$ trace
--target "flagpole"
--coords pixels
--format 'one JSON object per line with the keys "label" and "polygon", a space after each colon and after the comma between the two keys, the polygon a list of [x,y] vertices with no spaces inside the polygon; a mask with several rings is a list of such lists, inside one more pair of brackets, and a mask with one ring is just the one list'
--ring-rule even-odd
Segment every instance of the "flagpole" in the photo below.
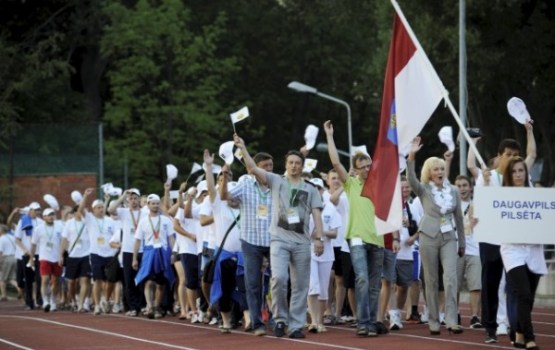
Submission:
{"label": "flagpole", "polygon": [[464,136],[475,155],[482,168],[487,167],[484,161],[467,131],[449,97],[449,94],[438,75],[425,52],[419,42],[415,34],[409,24],[396,0],[390,0],[395,10],[417,50],[421,51],[423,55],[428,73],[435,77],[437,81],[441,83],[440,90],[443,91],[443,97],[447,106],[451,112],[460,129],[460,131]]}

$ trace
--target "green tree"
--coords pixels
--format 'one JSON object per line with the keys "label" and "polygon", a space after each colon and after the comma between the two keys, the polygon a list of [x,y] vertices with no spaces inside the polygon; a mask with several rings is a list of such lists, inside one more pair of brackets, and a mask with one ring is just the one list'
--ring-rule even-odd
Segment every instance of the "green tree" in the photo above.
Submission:
{"label": "green tree", "polygon": [[109,62],[107,76],[109,81],[110,95],[106,102],[104,118],[106,125],[106,166],[108,179],[119,179],[122,158],[129,160],[129,174],[134,185],[146,190],[159,192],[165,175],[165,164],[172,163],[182,170],[190,169],[192,162],[200,160],[203,148],[215,149],[222,137],[225,121],[231,129],[228,111],[220,103],[219,98],[228,86],[228,76],[236,70],[235,60],[231,57],[218,57],[217,51],[226,17],[221,13],[213,23],[202,26],[198,33],[192,32],[188,25],[191,15],[181,0],[169,0],[157,3],[141,0],[132,6],[125,6],[117,2],[106,1],[103,11],[109,19],[101,43],[102,51]]}

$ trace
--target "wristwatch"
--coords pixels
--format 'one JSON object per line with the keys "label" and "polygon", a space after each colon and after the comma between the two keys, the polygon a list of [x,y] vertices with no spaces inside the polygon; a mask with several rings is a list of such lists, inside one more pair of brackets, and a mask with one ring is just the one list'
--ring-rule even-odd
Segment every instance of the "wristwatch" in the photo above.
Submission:
{"label": "wristwatch", "polygon": [[324,239],[326,239],[322,236],[318,237],[316,237],[315,240],[320,240],[318,241],[324,242]]}

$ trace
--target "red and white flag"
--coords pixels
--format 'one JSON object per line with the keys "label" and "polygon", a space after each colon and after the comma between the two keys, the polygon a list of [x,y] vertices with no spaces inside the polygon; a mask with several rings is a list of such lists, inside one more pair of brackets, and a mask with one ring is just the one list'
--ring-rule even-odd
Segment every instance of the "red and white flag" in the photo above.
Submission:
{"label": "red and white flag", "polygon": [[417,41],[411,39],[412,30],[401,21],[402,13],[396,13],[386,70],[383,95],[378,138],[374,153],[372,167],[363,189],[362,195],[371,199],[375,206],[376,226],[378,234],[384,234],[399,230],[402,226],[402,202],[400,186],[400,172],[399,159],[407,153],[411,140],[418,135],[443,97],[445,92],[443,85]]}

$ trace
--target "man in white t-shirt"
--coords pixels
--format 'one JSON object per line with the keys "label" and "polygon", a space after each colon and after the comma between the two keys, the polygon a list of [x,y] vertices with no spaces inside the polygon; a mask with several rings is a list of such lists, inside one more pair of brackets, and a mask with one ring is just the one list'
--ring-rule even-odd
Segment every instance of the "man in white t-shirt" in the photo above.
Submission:
{"label": "man in white t-shirt", "polygon": [[[78,213],[75,213],[74,217],[67,221],[62,232],[62,246],[60,259],[63,259],[63,252],[68,252],[65,269],[65,277],[68,282],[68,292],[70,301],[77,306],[77,312],[89,312],[88,307],[85,302],[90,290],[90,278],[91,274],[90,257],[90,241],[86,226],[84,221]],[[77,284],[79,287],[79,299],[77,304],[76,296]]]}
{"label": "man in white t-shirt", "polygon": [[[140,220],[135,235],[132,266],[138,271],[134,281],[138,285],[145,280],[144,293],[148,309],[147,318],[159,318],[163,317],[161,307],[164,295],[166,285],[171,286],[175,279],[171,264],[171,250],[174,244],[173,231],[173,224],[170,218],[160,213],[160,197],[154,193],[147,196],[147,205],[149,210],[149,214]],[[138,256],[141,245],[143,245],[144,249],[143,257],[139,266],[139,261]]]}
{"label": "man in white t-shirt", "polygon": [[15,238],[9,232],[9,227],[0,223],[0,301],[4,301],[7,300],[6,288],[7,284],[10,284],[17,288],[16,277],[16,268],[17,262],[15,258],[16,245],[15,244]]}
{"label": "man in white t-shirt", "polygon": [[[116,231],[110,240],[110,243],[115,244],[120,247],[122,255],[124,284],[124,291],[129,309],[126,315],[133,317],[140,315],[142,303],[142,290],[141,286],[136,285],[134,281],[137,272],[132,266],[133,254],[133,250],[135,242],[135,235],[140,219],[145,215],[140,206],[140,191],[134,187],[123,192],[117,200],[110,203],[108,210],[111,215],[116,215],[122,224],[122,233]],[[137,257],[140,263],[142,257],[143,249],[141,246]],[[122,206],[126,200],[126,206]]]}
{"label": "man in white t-shirt", "polygon": [[[29,265],[30,256],[31,240],[33,229],[37,227],[44,222],[39,216],[41,208],[39,202],[32,202],[29,206],[28,213],[22,216],[18,222],[14,234],[17,248],[16,251],[18,282],[24,290],[26,309],[30,310],[34,309],[35,305],[42,306],[42,298],[39,287],[33,289],[33,283],[40,284],[40,275],[38,274],[39,266],[38,256],[34,257],[35,265],[33,266]],[[33,290],[36,289],[35,298],[33,298]]]}
{"label": "man in white t-shirt", "polygon": [[464,175],[460,175],[456,177],[455,184],[459,190],[461,201],[461,209],[463,213],[466,247],[464,256],[458,259],[457,271],[459,294],[465,282],[469,292],[471,317],[470,328],[480,328],[482,327],[478,314],[480,310],[481,278],[481,270],[482,270],[480,257],[479,244],[474,240],[473,233],[473,225],[471,216],[472,206],[472,187],[470,178]]}
{"label": "man in white t-shirt", "polygon": [[[53,209],[47,208],[43,213],[44,224],[39,225],[33,232],[31,243],[31,256],[30,263],[33,264],[34,255],[36,250],[38,252],[41,281],[41,292],[43,296],[43,307],[45,312],[52,311],[57,311],[56,298],[59,288],[59,279],[62,273],[62,268],[63,262],[59,260],[61,253],[61,237],[63,229],[63,224],[59,221],[55,221],[55,213]],[[49,284],[51,289],[49,291]]]}
{"label": "man in white t-shirt", "polygon": [[87,202],[94,190],[93,188],[87,188],[84,193],[83,198],[79,206],[78,212],[84,219],[90,242],[90,259],[93,281],[93,298],[95,305],[94,315],[110,312],[108,305],[108,301],[114,288],[114,283],[108,281],[105,272],[105,268],[117,251],[109,245],[109,241],[116,230],[116,224],[111,218],[105,215],[105,203],[101,200],[97,199],[92,202],[92,213],[86,212],[85,207]]}

